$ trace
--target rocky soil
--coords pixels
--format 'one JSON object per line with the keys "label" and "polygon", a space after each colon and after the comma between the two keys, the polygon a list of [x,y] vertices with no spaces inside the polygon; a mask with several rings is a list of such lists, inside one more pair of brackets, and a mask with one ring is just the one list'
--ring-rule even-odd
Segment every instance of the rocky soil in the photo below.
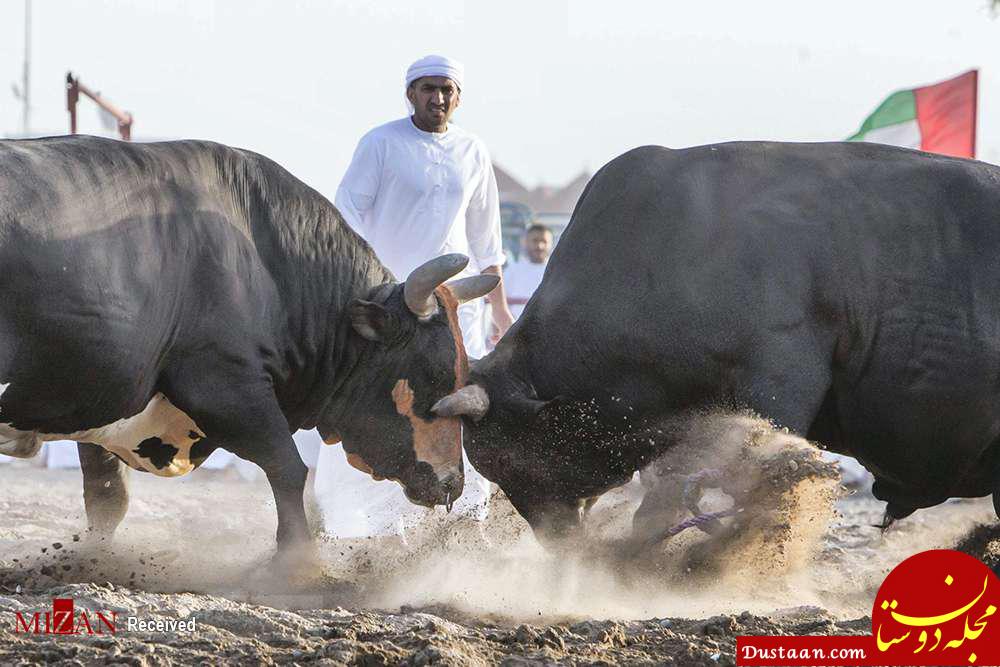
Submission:
{"label": "rocky soil", "polygon": [[[638,483],[603,498],[593,510],[594,539],[574,552],[556,556],[542,551],[500,495],[485,527],[448,519],[439,509],[407,546],[395,540],[321,541],[324,571],[299,581],[275,580],[268,567],[274,527],[273,502],[265,482],[245,482],[233,473],[198,471],[181,480],[133,474],[132,507],[115,546],[91,543],[85,531],[79,471],[46,470],[22,461],[0,467],[0,664],[105,664],[552,665],[732,665],[737,634],[863,634],[871,631],[867,615],[884,574],[906,556],[929,548],[961,546],[997,567],[1000,535],[989,500],[955,501],[913,515],[882,535],[876,528],[883,507],[862,491],[839,500],[829,515],[806,502],[792,502],[777,544],[727,542],[724,549],[692,565],[690,551],[707,539],[696,530],[685,531],[654,554],[627,558],[615,546],[641,496]],[[118,633],[100,636],[63,636],[15,632],[16,614],[50,611],[53,597],[74,598],[76,609],[117,612]],[[124,630],[125,618],[194,622],[194,631]],[[800,499],[808,502],[811,492],[803,486]]]}

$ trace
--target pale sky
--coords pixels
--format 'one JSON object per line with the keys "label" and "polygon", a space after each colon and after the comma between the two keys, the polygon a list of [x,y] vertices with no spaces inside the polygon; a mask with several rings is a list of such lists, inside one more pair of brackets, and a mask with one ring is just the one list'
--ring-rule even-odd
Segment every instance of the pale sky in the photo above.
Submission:
{"label": "pale sky", "polygon": [[[404,115],[402,78],[409,62],[429,53],[443,53],[466,63],[466,84],[455,121],[483,138],[499,164],[529,185],[563,183],[584,169],[594,170],[615,156],[642,143],[681,147],[734,139],[835,140],[847,137],[890,91],[933,83],[974,67],[980,67],[979,158],[1000,164],[1000,20],[989,13],[987,0],[698,1],[510,0],[503,2],[440,0],[434,3],[369,0],[33,0],[31,92],[33,132],[68,132],[63,83],[67,69],[134,115],[136,138],[204,138],[254,150],[273,158],[331,199],[360,136],[370,127]],[[21,132],[21,107],[10,88],[21,81],[24,43],[24,0],[0,0],[0,136]],[[82,99],[80,109],[82,132],[102,133],[93,105]]]}

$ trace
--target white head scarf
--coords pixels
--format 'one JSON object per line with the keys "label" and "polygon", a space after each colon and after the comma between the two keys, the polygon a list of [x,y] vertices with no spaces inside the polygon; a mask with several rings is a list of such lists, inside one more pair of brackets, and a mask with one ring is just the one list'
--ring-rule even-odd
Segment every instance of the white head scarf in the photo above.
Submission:
{"label": "white head scarf", "polygon": [[414,81],[422,77],[433,76],[442,76],[453,80],[460,90],[463,88],[464,66],[459,62],[440,55],[429,55],[419,59],[409,66],[405,79],[406,88]]}
{"label": "white head scarf", "polygon": [[[446,77],[454,81],[459,90],[462,91],[464,80],[464,65],[458,61],[439,55],[428,55],[417,60],[408,67],[405,78],[404,91],[405,98],[405,90],[414,81],[420,78],[430,76],[441,76]],[[407,98],[406,101],[408,113],[412,115],[415,111]]]}

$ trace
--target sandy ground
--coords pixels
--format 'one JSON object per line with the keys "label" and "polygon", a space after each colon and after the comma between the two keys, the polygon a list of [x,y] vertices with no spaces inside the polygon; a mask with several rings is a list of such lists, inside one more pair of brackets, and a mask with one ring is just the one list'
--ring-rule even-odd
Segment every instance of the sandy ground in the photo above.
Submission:
{"label": "sandy ground", "polygon": [[[542,550],[501,495],[496,497],[487,526],[451,520],[439,509],[406,547],[393,540],[320,541],[325,572],[302,583],[275,582],[267,568],[276,520],[267,483],[242,481],[235,473],[199,471],[179,480],[132,474],[132,506],[114,546],[89,544],[86,533],[79,471],[43,469],[22,461],[0,467],[0,664],[185,664],[474,665],[623,664],[732,665],[738,634],[865,634],[874,593],[887,572],[906,556],[933,547],[954,547],[965,539],[973,550],[997,552],[999,533],[989,500],[956,501],[915,514],[883,535],[871,526],[881,519],[882,506],[862,491],[837,501],[833,515],[800,503],[779,544],[730,545],[720,557],[695,567],[688,555],[704,537],[691,529],[650,557],[625,560],[611,545],[624,530],[638,499],[636,487],[605,495],[592,512],[594,543],[558,557]],[[15,633],[15,614],[50,610],[53,596],[74,598],[77,609],[117,611],[119,630],[114,636],[67,636]],[[127,618],[194,621],[194,631],[129,631],[121,627]]]}

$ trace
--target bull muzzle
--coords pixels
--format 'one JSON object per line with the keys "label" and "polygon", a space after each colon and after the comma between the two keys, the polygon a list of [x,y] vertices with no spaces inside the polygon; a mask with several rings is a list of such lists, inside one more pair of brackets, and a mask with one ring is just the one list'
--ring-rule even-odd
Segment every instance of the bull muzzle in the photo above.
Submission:
{"label": "bull muzzle", "polygon": [[408,484],[402,484],[405,495],[410,502],[427,507],[442,505],[450,511],[453,504],[461,495],[464,487],[464,473],[459,467],[440,475],[427,475],[423,480]]}

